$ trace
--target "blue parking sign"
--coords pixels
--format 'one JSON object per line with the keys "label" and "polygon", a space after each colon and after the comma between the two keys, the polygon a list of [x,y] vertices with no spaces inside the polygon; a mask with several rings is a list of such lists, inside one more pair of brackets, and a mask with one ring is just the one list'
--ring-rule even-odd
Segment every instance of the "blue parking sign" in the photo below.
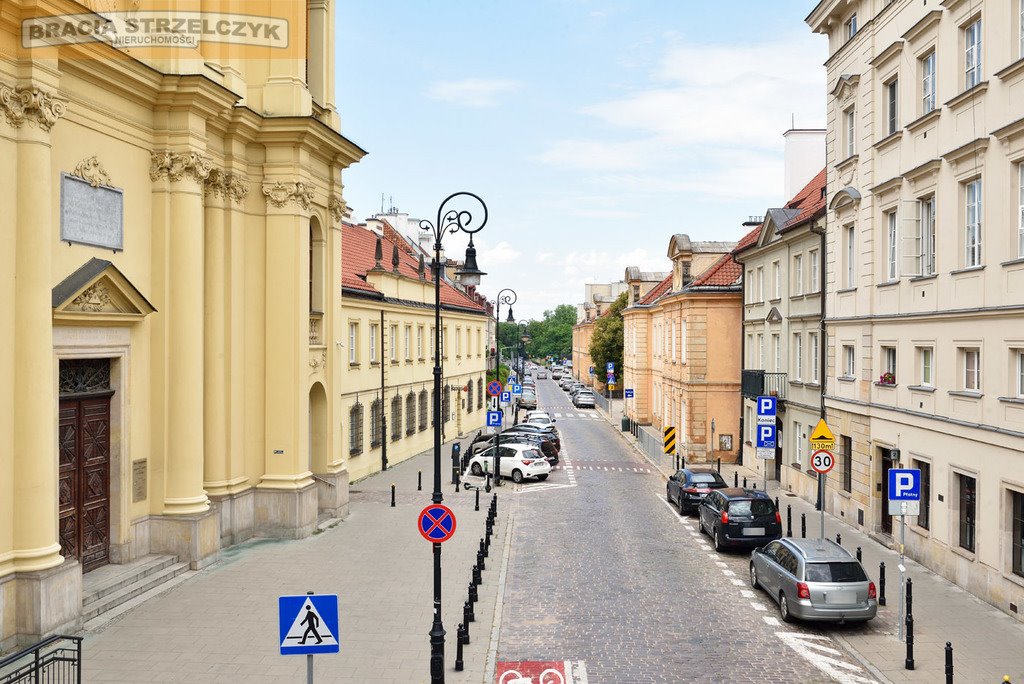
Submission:
{"label": "blue parking sign", "polygon": [[921,501],[921,471],[917,469],[888,469],[888,495],[890,501]]}
{"label": "blue parking sign", "polygon": [[771,396],[758,396],[756,403],[758,416],[771,416],[773,417],[777,415],[777,397]]}
{"label": "blue parking sign", "polygon": [[610,373],[614,373],[615,366],[614,362],[607,362],[606,365],[606,372]]}
{"label": "blue parking sign", "polygon": [[523,389],[521,384],[511,384],[511,394],[514,396],[522,396]]}
{"label": "blue parking sign", "polygon": [[487,427],[500,427],[502,423],[502,411],[487,411],[486,423]]}
{"label": "blue parking sign", "polygon": [[776,449],[776,426],[773,424],[760,424],[756,426],[756,448],[763,449]]}

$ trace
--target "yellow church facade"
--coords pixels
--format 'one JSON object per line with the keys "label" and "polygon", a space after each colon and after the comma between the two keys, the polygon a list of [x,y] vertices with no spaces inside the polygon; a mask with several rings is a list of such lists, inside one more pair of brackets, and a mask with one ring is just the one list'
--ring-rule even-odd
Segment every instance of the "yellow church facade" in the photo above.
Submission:
{"label": "yellow church facade", "polygon": [[[0,318],[0,651],[81,623],[83,572],[157,553],[172,554],[196,569],[214,560],[221,548],[253,536],[296,538],[311,534],[321,513],[338,518],[346,513],[349,472],[340,387],[349,368],[342,345],[347,327],[341,315],[342,171],[366,153],[342,136],[333,93],[333,3],[251,2],[245,10],[287,19],[290,52],[218,45],[217,50],[134,51],[95,42],[25,47],[22,26],[34,17],[84,12],[76,2],[9,0],[0,9]],[[200,10],[232,3],[195,2]]]}

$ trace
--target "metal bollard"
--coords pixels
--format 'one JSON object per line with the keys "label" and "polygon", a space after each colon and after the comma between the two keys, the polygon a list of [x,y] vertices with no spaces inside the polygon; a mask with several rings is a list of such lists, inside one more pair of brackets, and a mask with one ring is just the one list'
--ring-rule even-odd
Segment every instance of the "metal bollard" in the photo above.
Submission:
{"label": "metal bollard", "polygon": [[463,639],[465,645],[470,645],[470,629],[467,616],[468,614],[467,607],[464,603],[463,616],[464,616],[463,627]]}
{"label": "metal bollard", "polygon": [[477,551],[477,564],[482,572],[487,569],[486,568],[482,551]]}
{"label": "metal bollard", "polygon": [[474,584],[479,585],[482,583],[482,575],[480,569],[478,565],[474,565],[472,572],[473,572],[473,580]]}
{"label": "metal bollard", "polygon": [[806,514],[801,512],[801,537],[806,539]]}
{"label": "metal bollard", "polygon": [[476,584],[471,581],[469,585],[469,589],[468,593],[470,601],[475,604],[479,599],[479,597]]}
{"label": "metal bollard", "polygon": [[483,538],[481,538],[479,546],[481,552],[482,552],[485,559],[489,556],[489,550]]}
{"label": "metal bollard", "polygon": [[464,669],[463,651],[464,639],[464,629],[462,624],[460,623],[457,629],[457,642],[455,666],[455,671],[463,671]]}
{"label": "metal bollard", "polygon": [[775,497],[775,504],[777,512],[779,509],[780,511],[779,507],[779,496]]}
{"label": "metal bollard", "polygon": [[477,488],[475,494],[475,506],[474,510],[479,512],[480,508],[480,492],[479,488]]}
{"label": "metal bollard", "polygon": [[497,493],[493,494],[492,503],[492,507],[493,515],[495,515],[496,517],[497,511]]}
{"label": "metal bollard", "polygon": [[717,470],[720,474],[721,472],[721,460],[720,456],[717,460]]}
{"label": "metal bollard", "polygon": [[946,684],[953,684],[954,679],[953,678],[954,673],[953,662],[953,649],[951,643],[947,641],[945,647],[945,678]]}
{"label": "metal bollard", "polygon": [[912,579],[907,577],[906,584],[906,652],[905,669],[913,671],[915,666],[914,661],[913,647],[914,643],[912,607]]}
{"label": "metal bollard", "polygon": [[885,563],[880,561],[879,574],[879,582],[878,605],[881,606],[886,606],[886,596],[885,594],[886,586]]}
{"label": "metal bollard", "polygon": [[417,491],[422,491],[422,470],[418,470],[418,478]]}
{"label": "metal bollard", "polygon": [[787,528],[786,537],[793,537],[792,528],[792,514],[791,505],[787,505],[787,517],[786,530]]}
{"label": "metal bollard", "polygon": [[841,546],[841,534],[839,533],[837,533],[836,538],[836,543]]}
{"label": "metal bollard", "polygon": [[856,557],[859,562],[862,561],[862,549],[860,546],[856,547]]}
{"label": "metal bollard", "polygon": [[393,482],[391,485],[391,501],[390,506],[395,508],[396,504],[396,486]]}
{"label": "metal bollard", "polygon": [[464,603],[464,614],[469,617],[464,619],[465,621],[470,622],[474,622],[475,618],[473,606],[472,602],[468,600]]}
{"label": "metal bollard", "polygon": [[756,481],[752,483],[752,489],[755,490],[757,489],[757,485]]}
{"label": "metal bollard", "polygon": [[747,478],[745,475],[743,478],[743,488],[746,489],[748,485],[747,484]]}
{"label": "metal bollard", "polygon": [[738,471],[734,471],[734,487],[738,487]]}

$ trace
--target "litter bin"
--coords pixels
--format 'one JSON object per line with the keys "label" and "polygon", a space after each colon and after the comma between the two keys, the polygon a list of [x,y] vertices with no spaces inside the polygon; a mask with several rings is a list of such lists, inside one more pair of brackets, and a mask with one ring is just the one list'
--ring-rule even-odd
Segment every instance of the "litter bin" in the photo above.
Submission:
{"label": "litter bin", "polygon": [[630,424],[629,418],[623,414],[620,425],[622,431],[625,432],[629,431],[630,427],[629,422]]}

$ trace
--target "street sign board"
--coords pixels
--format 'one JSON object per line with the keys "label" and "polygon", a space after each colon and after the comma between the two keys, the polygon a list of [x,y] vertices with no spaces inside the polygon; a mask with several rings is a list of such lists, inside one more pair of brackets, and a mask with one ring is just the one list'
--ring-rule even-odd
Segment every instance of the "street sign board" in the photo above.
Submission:
{"label": "street sign board", "polygon": [[777,398],[772,396],[758,396],[756,400],[757,416],[757,424],[775,424],[777,413]]}
{"label": "street sign board", "polygon": [[834,451],[836,442],[834,435],[822,417],[812,431],[809,441],[811,450],[821,450]]}
{"label": "street sign board", "polygon": [[835,463],[835,459],[832,453],[826,450],[816,450],[811,457],[811,466],[814,471],[820,474],[826,474],[834,468]]}
{"label": "street sign board", "polygon": [[338,602],[338,595],[311,595],[279,596],[279,639],[281,655],[310,655],[339,652],[340,646],[337,637],[339,633]]}
{"label": "street sign board", "polygon": [[596,374],[595,372],[595,368],[594,366],[590,366],[589,369],[589,374],[590,376],[594,376]]}
{"label": "street sign board", "polygon": [[486,427],[501,427],[502,423],[502,412],[499,410],[487,411],[486,422]]}
{"label": "street sign board", "polygon": [[500,395],[500,404],[509,404],[511,401],[511,393],[508,391],[503,391]]}
{"label": "street sign board", "polygon": [[487,394],[492,397],[500,394],[502,390],[501,384],[497,381],[490,381],[487,386]]}
{"label": "street sign board", "polygon": [[769,449],[774,450],[776,447],[776,426],[773,424],[770,425],[760,424],[756,426],[756,449]]}
{"label": "street sign board", "polygon": [[608,389],[613,391],[616,389],[616,385],[614,381],[609,383],[608,384]]}
{"label": "street sign board", "polygon": [[630,399],[634,398],[634,389],[630,389],[628,388],[624,390],[625,396],[625,398]]}
{"label": "street sign board", "polygon": [[674,454],[676,446],[676,428],[673,426],[668,426],[663,428],[663,435],[664,453],[669,454]]}
{"label": "street sign board", "polygon": [[917,469],[888,469],[888,491],[889,515],[919,515],[921,494],[921,471]]}
{"label": "street sign board", "polygon": [[438,543],[446,541],[454,535],[456,528],[456,520],[453,512],[446,506],[439,504],[430,504],[422,510],[419,517],[418,528],[421,535],[428,541]]}
{"label": "street sign board", "polygon": [[614,373],[615,367],[615,366],[614,362],[607,362],[606,365],[606,371],[609,373]]}
{"label": "street sign board", "polygon": [[523,392],[523,389],[521,384],[516,383],[511,385],[511,394],[514,396],[522,396]]}

